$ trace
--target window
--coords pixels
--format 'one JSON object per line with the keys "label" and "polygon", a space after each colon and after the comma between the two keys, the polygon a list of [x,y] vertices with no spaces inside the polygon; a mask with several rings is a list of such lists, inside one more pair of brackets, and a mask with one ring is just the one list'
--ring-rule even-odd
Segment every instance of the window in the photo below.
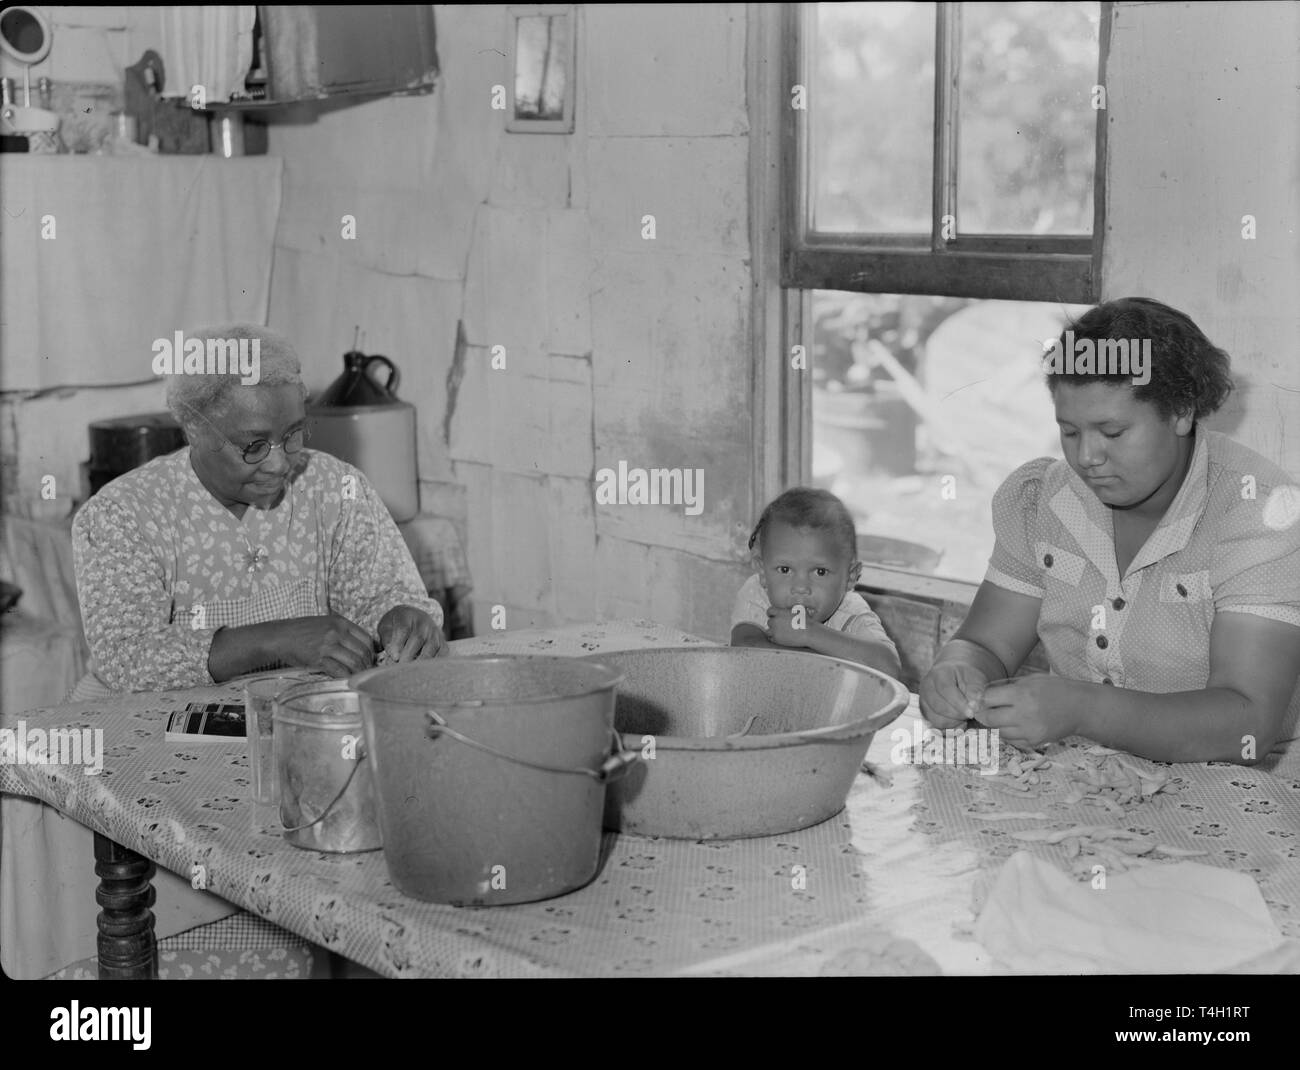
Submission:
{"label": "window", "polygon": [[974,3],[788,4],[783,11],[784,85],[791,87],[781,109],[781,286],[797,292],[786,323],[792,342],[809,344],[811,376],[797,382],[803,429],[788,447],[798,453],[801,479],[837,492],[856,514],[864,562],[973,583],[981,581],[994,540],[989,507],[995,487],[1019,464],[1042,455],[1060,456],[1059,436],[1040,365],[1042,343],[1099,298],[1105,140],[1104,77],[1109,3]]}
{"label": "window", "polygon": [[786,10],[787,72],[792,90],[783,133],[787,181],[783,206],[782,284],[791,287],[1023,300],[1089,302],[1097,300],[1104,203],[1105,94],[1104,75],[1109,3],[865,3],[789,5]]}
{"label": "window", "polygon": [[995,541],[989,508],[996,486],[1020,464],[1040,456],[1061,457],[1059,435],[1041,367],[1042,340],[1058,335],[1067,316],[1076,316],[1089,306],[977,300],[929,295],[874,294],[821,290],[811,293],[812,484],[835,492],[853,512],[859,533],[859,555],[865,563],[972,583],[981,582]]}

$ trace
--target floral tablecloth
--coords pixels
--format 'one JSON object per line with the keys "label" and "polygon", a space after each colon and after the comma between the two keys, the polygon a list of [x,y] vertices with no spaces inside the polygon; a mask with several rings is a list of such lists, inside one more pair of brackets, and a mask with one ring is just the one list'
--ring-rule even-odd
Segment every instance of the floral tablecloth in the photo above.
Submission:
{"label": "floral tablecloth", "polygon": [[[868,757],[877,773],[858,776],[843,813],[813,828],[783,836],[739,841],[681,841],[605,833],[599,876],[587,887],[551,901],[478,910],[422,903],[403,896],[389,883],[382,852],[340,856],[304,851],[285,843],[274,824],[260,824],[248,800],[247,756],[242,744],[175,745],[162,737],[165,717],[189,701],[236,696],[236,683],[201,691],[126,696],[22,714],[27,727],[104,727],[106,767],[98,776],[59,766],[0,764],[0,790],[38,797],[186,878],[201,870],[209,890],[352,960],[390,976],[569,976],[897,974],[984,974],[999,968],[970,936],[974,896],[1013,851],[1028,848],[1067,867],[1063,846],[1020,841],[1015,831],[1099,821],[1097,808],[1067,800],[1068,783],[1046,771],[1030,802],[970,766],[912,764],[916,704],[874,739]],[[1116,822],[1185,850],[1205,851],[1199,860],[1253,875],[1280,931],[1300,938],[1300,779],[1216,764],[1166,767],[1177,790],[1142,801]],[[478,637],[453,644],[454,652],[577,655],[638,647],[704,644],[704,640],[644,621],[621,621]],[[1055,747],[1057,770],[1086,745],[1077,741]],[[1043,817],[991,820],[976,815],[1031,811]]]}

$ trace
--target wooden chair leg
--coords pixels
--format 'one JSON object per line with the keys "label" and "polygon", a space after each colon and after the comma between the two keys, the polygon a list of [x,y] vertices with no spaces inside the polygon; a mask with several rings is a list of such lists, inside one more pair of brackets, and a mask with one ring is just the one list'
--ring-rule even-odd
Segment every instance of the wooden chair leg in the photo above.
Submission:
{"label": "wooden chair leg", "polygon": [[157,949],[152,908],[156,894],[151,882],[156,870],[151,861],[96,832],[94,838],[95,871],[100,880],[95,899],[102,909],[98,917],[99,934],[97,939],[100,979],[156,979],[158,974]]}

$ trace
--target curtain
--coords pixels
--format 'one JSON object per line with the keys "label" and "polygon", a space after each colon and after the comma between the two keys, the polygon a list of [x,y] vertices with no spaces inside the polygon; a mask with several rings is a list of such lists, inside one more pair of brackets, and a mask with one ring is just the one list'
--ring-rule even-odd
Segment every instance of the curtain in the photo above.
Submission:
{"label": "curtain", "polygon": [[201,324],[233,321],[266,322],[274,238],[280,210],[282,159],[266,156],[227,160],[212,156],[76,157],[7,154],[0,158],[0,203],[4,225],[0,238],[0,390],[32,390],[58,386],[139,382],[152,379],[152,341]]}
{"label": "curtain", "polygon": [[193,86],[202,85],[208,102],[224,103],[229,101],[232,93],[242,90],[252,62],[254,28],[257,10],[255,5],[223,6],[166,6],[161,8],[162,52],[165,85],[162,95],[166,97],[188,97]]}

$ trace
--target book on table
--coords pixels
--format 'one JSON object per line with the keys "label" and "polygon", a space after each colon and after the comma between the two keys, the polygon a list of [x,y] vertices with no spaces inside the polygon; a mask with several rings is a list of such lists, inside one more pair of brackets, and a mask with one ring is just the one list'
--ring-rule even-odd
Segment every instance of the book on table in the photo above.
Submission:
{"label": "book on table", "polygon": [[243,743],[246,737],[246,720],[244,703],[239,702],[216,701],[212,702],[192,702],[183,710],[174,711],[168,719],[165,736],[168,742],[236,742]]}

